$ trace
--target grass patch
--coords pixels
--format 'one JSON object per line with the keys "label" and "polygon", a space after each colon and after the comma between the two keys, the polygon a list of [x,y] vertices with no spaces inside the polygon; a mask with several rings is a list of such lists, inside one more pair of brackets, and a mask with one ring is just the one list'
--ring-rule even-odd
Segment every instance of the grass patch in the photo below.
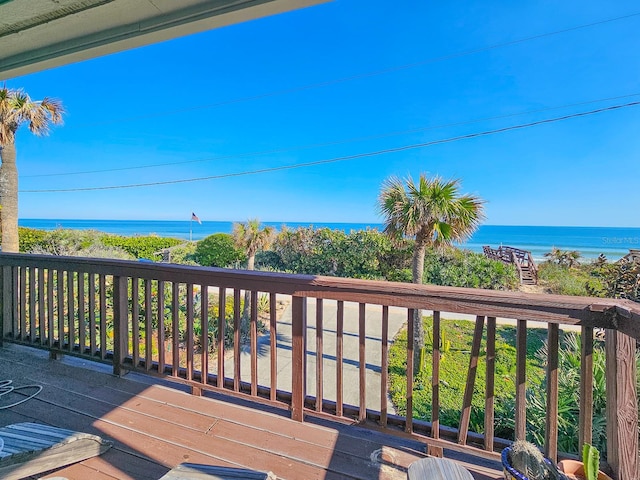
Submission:
{"label": "grass patch", "polygon": [[[462,320],[443,320],[441,322],[442,334],[442,345],[450,344],[440,349],[444,352],[440,361],[440,424],[458,428],[459,424],[473,338],[474,322]],[[516,329],[510,326],[498,326],[496,336],[495,405],[495,435],[504,438],[513,439],[514,426],[516,355],[515,343]],[[390,349],[389,356],[389,389],[391,398],[398,412],[406,416],[406,374],[407,332],[404,330],[399,333]],[[432,335],[433,323],[432,317],[423,317],[427,337],[425,347],[426,359],[424,367],[416,377],[413,395],[413,415],[415,419],[431,420]],[[471,410],[470,430],[481,433],[484,429],[484,398],[486,386],[486,336],[483,334]],[[547,334],[547,329],[528,329],[527,356],[527,378],[530,383],[542,383],[545,375],[544,366],[536,354],[544,344]]]}

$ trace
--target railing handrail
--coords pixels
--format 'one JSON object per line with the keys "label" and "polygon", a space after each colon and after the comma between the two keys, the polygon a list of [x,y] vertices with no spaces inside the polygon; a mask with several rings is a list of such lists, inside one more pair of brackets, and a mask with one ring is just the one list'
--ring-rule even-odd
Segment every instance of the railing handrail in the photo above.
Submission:
{"label": "railing handrail", "polygon": [[614,328],[640,341],[640,304],[629,300],[528,293],[406,283],[322,276],[179,265],[175,264],[158,264],[125,260],[29,254],[0,253],[0,266],[34,266],[47,269],[180,282],[251,290],[258,289],[268,282],[271,291],[280,294],[349,301],[410,308],[435,309],[452,312],[509,318],[602,328]]}
{"label": "railing handrail", "polygon": [[334,277],[267,272],[140,262],[125,260],[54,256],[46,255],[0,253],[0,265],[15,266],[37,266],[41,268],[180,282],[240,289],[260,289],[268,281],[270,291],[280,294],[349,301],[410,308],[431,309],[460,313],[573,325],[580,325],[599,328],[614,328],[640,341],[640,304],[629,300],[592,297],[581,297],[428,285]]}

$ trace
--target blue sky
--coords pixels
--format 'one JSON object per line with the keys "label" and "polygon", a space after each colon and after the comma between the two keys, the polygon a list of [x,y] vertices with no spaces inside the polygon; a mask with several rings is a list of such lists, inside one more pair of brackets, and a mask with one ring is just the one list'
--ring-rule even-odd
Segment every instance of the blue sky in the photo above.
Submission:
{"label": "blue sky", "polygon": [[[567,225],[640,227],[640,105],[529,128],[387,154],[294,169],[169,185],[81,192],[30,193],[26,190],[67,189],[159,182],[230,174],[317,161],[434,141],[640,100],[640,15],[490,49],[486,47],[640,12],[636,1],[449,2],[337,0],[333,2],[9,80],[9,88],[25,88],[35,100],[47,95],[61,99],[68,111],[64,126],[54,128],[49,137],[35,139],[24,128],[17,139],[21,218],[188,219],[192,210],[203,220],[240,220],[332,222],[380,222],[375,203],[383,180],[391,175],[418,177],[420,172],[461,179],[463,191],[486,198],[487,225]],[[489,118],[553,108],[545,111],[489,120]],[[617,99],[559,108],[555,107],[625,96]],[[80,172],[124,168],[118,171],[76,174]],[[157,164],[171,164],[152,168],[131,168]]]}

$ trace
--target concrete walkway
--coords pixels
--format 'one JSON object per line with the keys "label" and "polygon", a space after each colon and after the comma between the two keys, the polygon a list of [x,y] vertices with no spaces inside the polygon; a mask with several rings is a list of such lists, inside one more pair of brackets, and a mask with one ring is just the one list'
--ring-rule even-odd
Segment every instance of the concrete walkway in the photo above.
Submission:
{"label": "concrete walkway", "polygon": [[[359,307],[357,303],[344,302],[343,362],[343,403],[357,406],[359,402],[359,372],[358,323]],[[366,339],[365,343],[366,359],[367,408],[380,410],[381,388],[380,384],[382,332],[382,308],[374,305],[366,305]],[[337,301],[323,300],[323,395],[326,400],[336,401],[336,333]],[[291,392],[292,378],[292,361],[291,357],[292,345],[291,324],[292,320],[290,303],[277,323],[277,388]],[[316,301],[309,299],[307,309],[307,394],[315,397],[316,375]],[[268,333],[259,339],[258,384],[270,386],[270,367],[269,363],[271,346]],[[389,345],[406,321],[406,309],[389,307]],[[241,356],[241,380],[250,382],[250,353],[246,349]],[[233,358],[228,358],[225,362],[225,373],[227,377],[233,377]],[[389,413],[394,412],[389,401]]]}
{"label": "concrete walkway", "polygon": [[[343,404],[358,406],[359,403],[359,372],[358,325],[359,307],[358,303],[344,302],[343,364]],[[366,400],[367,408],[380,411],[381,399],[381,339],[382,307],[368,304],[366,308]],[[326,400],[336,401],[336,333],[337,301],[323,300],[323,395]],[[292,337],[291,332],[292,312],[290,298],[284,297],[278,299],[286,299],[289,303],[277,323],[277,388],[286,391],[291,391],[292,379]],[[309,298],[307,308],[307,394],[315,397],[316,375],[316,301]],[[259,337],[258,348],[258,384],[266,386],[270,386],[270,354],[271,348],[269,334]],[[406,321],[406,308],[389,307],[389,346]],[[250,383],[250,353],[247,345],[241,355],[241,379]],[[441,312],[442,319],[475,321],[475,315]],[[233,377],[233,356],[228,356],[225,362],[225,376]],[[498,318],[496,322],[500,325],[516,325],[516,319]],[[528,328],[546,328],[547,324],[543,322],[528,322]],[[566,326],[560,327],[566,330],[580,331],[580,327]],[[389,400],[388,412],[393,414],[393,408]],[[423,315],[430,315],[431,311],[423,311]]]}

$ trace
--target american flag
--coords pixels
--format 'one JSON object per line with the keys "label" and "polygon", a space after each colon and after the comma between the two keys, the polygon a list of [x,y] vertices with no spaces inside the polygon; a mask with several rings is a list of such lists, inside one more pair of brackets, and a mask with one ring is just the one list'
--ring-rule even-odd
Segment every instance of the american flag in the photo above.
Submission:
{"label": "american flag", "polygon": [[200,224],[202,224],[202,223],[198,216],[193,212],[192,213],[191,219],[192,221],[196,221]]}

